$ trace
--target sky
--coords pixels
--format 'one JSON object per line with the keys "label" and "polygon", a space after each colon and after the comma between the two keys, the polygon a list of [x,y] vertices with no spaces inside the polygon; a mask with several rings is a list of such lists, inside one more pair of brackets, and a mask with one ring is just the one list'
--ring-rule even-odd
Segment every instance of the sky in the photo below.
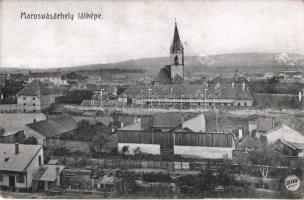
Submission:
{"label": "sky", "polygon": [[[229,53],[252,52],[275,52],[304,54],[304,1],[290,0],[279,0],[275,1],[267,0],[237,0],[223,1],[219,0],[193,1],[180,0],[174,1],[131,0],[125,1],[87,1],[73,0],[53,1],[27,0],[23,1],[11,0],[0,0],[0,67],[13,67],[44,68],[77,66],[91,64],[116,62],[133,59],[152,57],[162,57],[169,56],[169,50],[173,37],[174,23],[176,19],[181,39],[184,44],[186,56],[193,56]],[[78,12],[102,13],[104,19],[95,21],[89,20],[26,20],[20,18],[21,12],[36,14],[52,13],[56,12],[73,13],[76,18]]]}

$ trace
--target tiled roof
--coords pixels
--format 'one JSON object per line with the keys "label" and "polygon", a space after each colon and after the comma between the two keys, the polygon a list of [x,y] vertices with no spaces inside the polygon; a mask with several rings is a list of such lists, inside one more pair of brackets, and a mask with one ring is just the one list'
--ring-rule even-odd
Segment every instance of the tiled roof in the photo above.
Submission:
{"label": "tiled roof", "polygon": [[59,169],[59,174],[61,174],[63,170],[65,167],[66,166],[54,165],[44,165],[43,167],[39,169],[40,171],[41,169],[42,173],[37,173],[38,176],[34,177],[34,180],[44,181],[48,181],[51,182],[55,181],[57,177],[56,176],[56,167],[60,168]]}
{"label": "tiled roof", "polygon": [[45,114],[41,113],[1,113],[0,116],[0,127],[4,128],[6,131],[20,129],[20,130],[24,130],[27,128],[26,125],[26,124],[31,123],[35,120],[38,121],[45,120],[46,118]]}
{"label": "tiled roof", "polygon": [[246,148],[251,149],[258,149],[261,145],[261,141],[259,139],[251,137],[251,136],[248,135],[244,137],[239,141],[238,149],[241,150],[245,150]]}
{"label": "tiled roof", "polygon": [[15,144],[6,144],[2,143],[0,146],[0,170],[7,171],[16,171],[20,172],[25,170],[28,165],[34,157],[42,147],[41,145],[29,145],[19,144],[19,153],[15,155]]}
{"label": "tiled roof", "polygon": [[126,126],[133,124],[136,119],[140,119],[141,120],[141,124],[142,130],[146,130],[150,128],[152,124],[153,120],[153,116],[151,115],[123,115],[118,118],[119,123],[120,122],[121,122]]}
{"label": "tiled roof", "polygon": [[147,99],[153,95],[159,98],[169,98],[167,97],[179,99],[183,96],[184,100],[188,95],[188,98],[198,99],[204,99],[205,89],[208,89],[206,93],[207,97],[213,99],[214,94],[217,99],[235,99],[252,100],[253,98],[246,85],[244,91],[242,84],[234,84],[234,88],[231,84],[220,84],[218,88],[216,84],[201,85],[191,84],[172,84],[168,85],[153,85],[135,86],[131,86],[126,89],[120,96],[127,95],[133,97],[139,96]]}
{"label": "tiled roof", "polygon": [[167,66],[166,66],[162,68],[154,79],[154,82],[160,82],[164,84],[169,84],[171,81],[171,69],[169,65]]}
{"label": "tiled roof", "polygon": [[51,92],[48,87],[38,80],[34,80],[27,85],[21,90],[17,93],[17,95],[34,96],[43,95],[47,95],[51,93]]}
{"label": "tiled roof", "polygon": [[171,47],[171,53],[176,53],[178,51],[183,49],[183,47],[181,43],[178,30],[177,25],[175,22],[175,27],[173,41]]}
{"label": "tiled roof", "polygon": [[36,122],[29,124],[27,124],[27,126],[38,132],[42,135],[46,136],[47,137],[51,137],[71,131],[76,129],[77,125],[76,121],[70,116],[63,115],[55,118],[42,121]]}
{"label": "tiled roof", "polygon": [[166,128],[171,129],[176,127],[182,123],[182,120],[187,120],[192,118],[197,115],[199,114],[195,113],[187,113],[173,112],[170,112],[166,113],[155,113],[152,115],[141,115],[136,116],[132,115],[124,115],[120,116],[119,121],[124,123],[125,126],[132,125],[136,119],[140,119],[141,121],[141,130],[148,130],[152,128]]}
{"label": "tiled roof", "polygon": [[293,129],[298,132],[304,136],[304,118],[300,117],[290,117],[292,116],[288,117],[287,119],[280,121],[280,123],[289,127]]}
{"label": "tiled roof", "polygon": [[152,127],[157,128],[155,127],[169,128],[173,128],[177,126],[182,123],[182,120],[186,121],[187,120],[192,118],[198,115],[199,114],[189,113],[173,112],[169,112],[167,113],[155,113],[153,116],[153,122]]}
{"label": "tiled roof", "polygon": [[274,120],[271,118],[263,117],[265,118],[258,118],[257,127],[257,131],[261,132],[265,132],[273,128],[274,128]]}
{"label": "tiled roof", "polygon": [[219,112],[216,117],[216,114],[213,112],[205,112],[204,115],[205,115],[206,125],[206,132],[217,132],[215,131],[222,132],[230,132],[235,129],[238,129],[239,127],[243,127],[247,132],[248,128],[248,119],[244,118],[231,116],[227,116],[227,114]]}
{"label": "tiled roof", "polygon": [[108,116],[93,116],[95,117],[89,116],[73,116],[73,119],[77,122],[84,120],[88,121],[92,123],[96,122],[100,122],[106,126],[108,126],[112,121],[113,123],[113,118]]}

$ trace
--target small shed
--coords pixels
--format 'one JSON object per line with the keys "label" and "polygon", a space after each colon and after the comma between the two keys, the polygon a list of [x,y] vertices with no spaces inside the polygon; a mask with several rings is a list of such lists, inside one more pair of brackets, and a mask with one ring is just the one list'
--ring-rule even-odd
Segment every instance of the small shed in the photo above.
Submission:
{"label": "small shed", "polygon": [[49,190],[50,187],[60,187],[62,182],[62,173],[65,166],[57,165],[43,165],[38,171],[34,177],[34,179],[33,179],[35,182],[33,187],[33,191],[40,190]]}

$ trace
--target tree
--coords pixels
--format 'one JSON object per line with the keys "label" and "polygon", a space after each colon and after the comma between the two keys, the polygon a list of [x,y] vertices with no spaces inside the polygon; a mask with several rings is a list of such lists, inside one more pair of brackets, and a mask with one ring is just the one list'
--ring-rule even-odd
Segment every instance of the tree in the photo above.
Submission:
{"label": "tree", "polygon": [[130,191],[134,191],[136,189],[136,185],[135,181],[137,177],[136,176],[134,173],[126,172],[122,172],[117,176],[121,178],[122,178],[122,192],[128,193]]}
{"label": "tree", "polygon": [[141,155],[142,153],[141,149],[139,148],[141,147],[136,147],[138,148],[134,149],[134,155]]}
{"label": "tree", "polygon": [[214,177],[209,165],[208,165],[206,170],[201,173],[200,172],[199,179],[199,187],[201,191],[208,191],[212,189],[215,185],[216,184],[215,181],[215,177]]}
{"label": "tree", "polygon": [[94,135],[94,130],[92,125],[89,121],[85,120],[82,120],[77,123],[77,129],[76,127],[77,136],[76,134],[75,139],[89,141],[87,140],[91,140],[93,133]]}
{"label": "tree", "polygon": [[258,165],[259,170],[263,178],[267,178],[269,172],[269,168],[272,166],[288,166],[288,160],[279,152],[275,149],[275,145],[271,144],[273,145],[266,145],[262,146],[259,150],[255,151],[251,151],[249,155],[249,161],[254,165]]}
{"label": "tree", "polygon": [[129,146],[124,146],[123,145],[122,150],[123,155],[129,154]]}
{"label": "tree", "polygon": [[[95,134],[92,138],[91,142],[94,146],[95,147],[97,147],[99,153],[101,152],[105,144],[109,141],[109,137],[106,134],[98,133],[99,134]],[[95,149],[97,148],[93,148]]]}

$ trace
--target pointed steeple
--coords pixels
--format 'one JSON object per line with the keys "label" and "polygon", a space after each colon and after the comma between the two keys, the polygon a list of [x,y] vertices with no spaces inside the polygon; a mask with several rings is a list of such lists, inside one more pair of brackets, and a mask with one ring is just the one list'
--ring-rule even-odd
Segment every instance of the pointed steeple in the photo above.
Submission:
{"label": "pointed steeple", "polygon": [[175,22],[175,27],[173,40],[170,50],[171,50],[171,54],[173,53],[177,53],[178,51],[183,50],[183,48],[182,44],[180,40],[179,34],[176,21]]}

